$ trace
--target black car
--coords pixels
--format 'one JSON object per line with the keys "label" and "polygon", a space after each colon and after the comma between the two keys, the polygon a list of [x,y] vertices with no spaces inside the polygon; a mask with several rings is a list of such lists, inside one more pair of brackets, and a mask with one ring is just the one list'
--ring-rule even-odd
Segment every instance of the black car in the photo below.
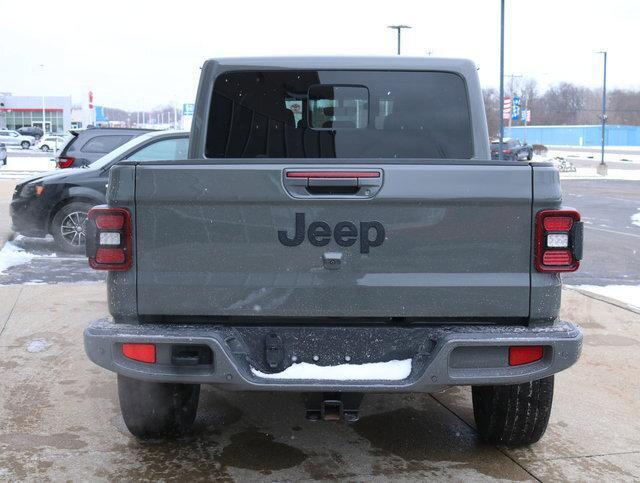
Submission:
{"label": "black car", "polygon": [[7,164],[7,153],[6,148],[4,143],[0,143],[0,166],[3,166]]}
{"label": "black car", "polygon": [[144,129],[122,128],[94,128],[83,130],[70,130],[71,137],[68,142],[62,149],[56,160],[57,167],[62,168],[74,168],[85,167],[89,165],[134,138],[151,131]]}
{"label": "black car", "polygon": [[16,186],[10,208],[13,230],[26,236],[41,237],[51,234],[61,250],[76,253],[84,253],[85,235],[85,221],[89,209],[98,204],[104,204],[110,167],[119,161],[126,159],[138,161],[188,159],[188,133],[179,131],[155,131],[135,138],[86,168],[58,170],[22,181]]}
{"label": "black car", "polygon": [[17,132],[22,135],[34,137],[36,140],[40,139],[43,135],[44,134],[42,128],[34,126],[25,126],[17,129]]}
{"label": "black car", "polygon": [[[503,159],[516,161],[523,160],[531,160],[533,156],[533,150],[532,146],[517,139],[505,139],[503,142]],[[491,141],[491,156],[493,160],[499,159],[499,141]]]}

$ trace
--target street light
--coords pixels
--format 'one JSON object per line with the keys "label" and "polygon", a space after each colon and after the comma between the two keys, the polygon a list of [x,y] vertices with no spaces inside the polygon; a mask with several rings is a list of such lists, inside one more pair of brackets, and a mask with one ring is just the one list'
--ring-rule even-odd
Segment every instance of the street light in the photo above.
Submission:
{"label": "street light", "polygon": [[602,112],[601,119],[602,123],[601,134],[601,161],[597,168],[597,172],[599,175],[606,176],[608,169],[604,159],[605,149],[605,126],[607,117],[606,116],[606,87],[607,65],[607,51],[599,51],[595,53],[603,54],[604,63],[603,68],[603,83],[602,106]]}
{"label": "street light", "polygon": [[401,30],[404,29],[410,29],[411,27],[407,25],[401,25],[394,25],[388,26],[388,28],[397,30],[397,55],[401,55]]}

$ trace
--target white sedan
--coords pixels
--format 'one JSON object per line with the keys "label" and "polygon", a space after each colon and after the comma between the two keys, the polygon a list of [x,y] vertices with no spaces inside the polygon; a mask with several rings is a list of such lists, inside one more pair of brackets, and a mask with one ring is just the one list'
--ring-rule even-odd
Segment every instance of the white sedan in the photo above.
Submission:
{"label": "white sedan", "polygon": [[46,152],[53,151],[55,152],[59,150],[64,146],[67,141],[68,140],[61,136],[43,136],[40,140],[36,146],[39,149]]}

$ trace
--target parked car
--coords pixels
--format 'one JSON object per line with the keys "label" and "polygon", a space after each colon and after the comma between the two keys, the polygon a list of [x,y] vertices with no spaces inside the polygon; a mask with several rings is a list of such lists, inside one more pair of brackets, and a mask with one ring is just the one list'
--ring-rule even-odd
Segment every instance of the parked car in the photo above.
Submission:
{"label": "parked car", "polygon": [[4,143],[0,143],[0,165],[4,165],[3,166],[7,164],[7,153],[6,148]]}
{"label": "parked car", "polygon": [[17,132],[22,135],[31,136],[35,138],[37,140],[41,138],[44,134],[42,128],[35,126],[24,126],[17,129]]}
{"label": "parked car", "polygon": [[83,130],[70,130],[71,137],[63,148],[56,160],[57,167],[61,168],[86,167],[125,143],[133,138],[151,131],[144,129],[118,128],[94,128]]}
{"label": "parked car", "polygon": [[554,374],[576,363],[582,347],[581,328],[559,318],[561,283],[559,273],[577,270],[582,256],[582,226],[578,212],[562,208],[560,180],[551,164],[503,166],[491,162],[486,117],[476,66],[468,60],[423,58],[307,58],[211,59],[203,64],[194,113],[202,121],[193,124],[188,161],[124,161],[111,169],[108,205],[92,209],[87,219],[87,254],[91,268],[110,271],[107,281],[110,315],[87,325],[84,348],[92,362],[117,373],[118,395],[125,425],[137,438],[171,437],[188,431],[196,417],[201,383],[241,391],[291,391],[307,393],[305,413],[310,419],[355,421],[363,393],[431,393],[449,386],[470,386],[478,435],[492,444],[519,446],[537,441],[546,429],[552,405]]}
{"label": "parked car", "polygon": [[[517,139],[503,139],[503,159],[516,161],[521,160],[531,160],[533,156],[533,150],[532,146]],[[495,160],[499,159],[499,141],[491,141],[491,157]]]}
{"label": "parked car", "polygon": [[4,143],[7,146],[20,146],[24,149],[28,149],[35,144],[35,138],[32,136],[20,135],[17,131],[9,130],[0,130],[0,142]]}
{"label": "parked car", "polygon": [[95,205],[105,203],[109,169],[117,162],[126,159],[141,161],[149,159],[160,159],[171,160],[187,158],[188,140],[188,133],[180,131],[155,131],[136,137],[100,159],[85,169],[72,169],[58,170],[24,180],[16,186],[10,208],[13,230],[27,236],[42,237],[51,234],[61,250],[76,253],[84,253],[85,236],[84,225],[88,210]]}
{"label": "parked car", "polygon": [[37,142],[36,147],[42,151],[48,152],[51,151],[55,152],[61,149],[65,146],[69,139],[62,136],[48,135],[43,137]]}

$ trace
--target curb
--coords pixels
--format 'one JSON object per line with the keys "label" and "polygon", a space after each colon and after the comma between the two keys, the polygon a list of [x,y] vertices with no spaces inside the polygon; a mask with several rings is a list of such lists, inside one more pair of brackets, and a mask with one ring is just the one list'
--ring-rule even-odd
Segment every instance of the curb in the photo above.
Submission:
{"label": "curb", "polygon": [[640,308],[633,306],[612,298],[599,294],[586,290],[572,287],[564,286],[563,289],[574,291],[593,299],[598,300],[617,307],[640,315]]}

